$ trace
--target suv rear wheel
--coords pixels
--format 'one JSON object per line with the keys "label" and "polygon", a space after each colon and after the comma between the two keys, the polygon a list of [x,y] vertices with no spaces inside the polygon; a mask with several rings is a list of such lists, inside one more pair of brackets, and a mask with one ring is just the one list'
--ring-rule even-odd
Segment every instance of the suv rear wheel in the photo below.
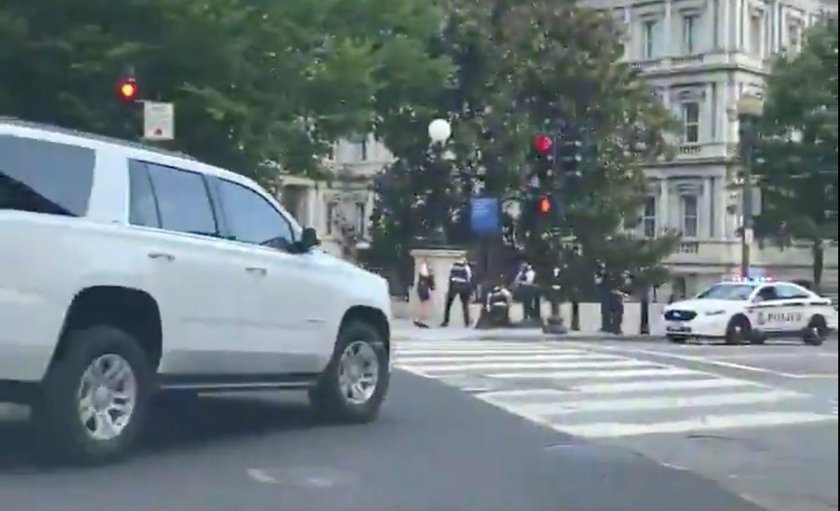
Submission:
{"label": "suv rear wheel", "polygon": [[121,330],[108,326],[97,326],[69,333],[67,348],[62,357],[54,362],[42,384],[42,394],[33,409],[34,425],[41,435],[43,444],[49,448],[46,454],[58,456],[61,460],[78,463],[93,464],[112,461],[126,454],[139,434],[146,415],[153,381],[145,353],[135,339]]}
{"label": "suv rear wheel", "polygon": [[385,344],[378,331],[367,323],[354,321],[344,326],[340,331],[332,358],[313,389],[309,393],[310,401],[320,416],[330,420],[356,423],[369,422],[375,419],[384,400],[390,383],[389,360]]}

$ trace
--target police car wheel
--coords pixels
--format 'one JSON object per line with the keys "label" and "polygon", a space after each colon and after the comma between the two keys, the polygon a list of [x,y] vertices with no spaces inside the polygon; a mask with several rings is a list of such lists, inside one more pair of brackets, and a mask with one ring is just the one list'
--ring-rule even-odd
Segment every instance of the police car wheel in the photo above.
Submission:
{"label": "police car wheel", "polygon": [[369,422],[375,419],[385,398],[390,383],[389,358],[388,351],[380,334],[373,326],[361,321],[352,321],[341,328],[332,358],[316,384],[309,392],[309,399],[316,412],[320,417],[329,421],[349,423],[360,423]]}
{"label": "police car wheel", "polygon": [[803,340],[806,344],[816,346],[822,345],[828,334],[828,331],[825,319],[820,316],[816,316],[809,321],[809,325],[806,329],[803,336]]}
{"label": "police car wheel", "polygon": [[741,316],[737,316],[730,321],[726,331],[725,342],[731,345],[742,344],[752,338],[752,329],[749,320]]}

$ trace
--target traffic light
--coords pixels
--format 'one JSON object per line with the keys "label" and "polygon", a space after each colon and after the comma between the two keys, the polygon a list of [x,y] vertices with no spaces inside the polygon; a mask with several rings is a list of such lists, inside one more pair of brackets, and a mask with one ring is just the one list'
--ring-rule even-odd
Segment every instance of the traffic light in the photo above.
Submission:
{"label": "traffic light", "polygon": [[120,79],[117,85],[117,91],[119,100],[125,103],[132,103],[136,101],[138,96],[138,88],[136,80],[133,76],[128,76]]}
{"label": "traffic light", "polygon": [[552,212],[553,208],[552,200],[548,196],[542,195],[544,196],[539,197],[536,204],[537,213],[541,216],[547,216]]}
{"label": "traffic light", "polygon": [[576,174],[580,174],[580,167],[582,160],[583,145],[579,137],[575,136],[565,137],[560,141],[558,151],[558,157],[561,168],[565,173]]}
{"label": "traffic light", "polygon": [[548,135],[542,134],[538,134],[534,139],[534,148],[539,155],[546,156],[550,155],[551,150],[554,144],[552,138]]}
{"label": "traffic light", "polygon": [[543,185],[554,175],[555,153],[556,149],[554,140],[550,135],[544,134],[539,134],[534,137],[533,145],[536,155],[535,172]]}

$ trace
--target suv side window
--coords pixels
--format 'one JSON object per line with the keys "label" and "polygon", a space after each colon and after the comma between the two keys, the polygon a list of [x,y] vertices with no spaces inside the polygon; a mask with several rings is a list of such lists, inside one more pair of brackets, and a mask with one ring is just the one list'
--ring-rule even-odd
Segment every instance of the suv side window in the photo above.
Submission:
{"label": "suv side window", "polygon": [[140,226],[161,228],[160,216],[151,180],[147,166],[143,163],[131,160],[129,166],[130,205],[129,220],[130,224]]}
{"label": "suv side window", "polygon": [[803,290],[795,286],[787,284],[780,284],[776,286],[776,291],[780,299],[784,300],[799,299],[806,299],[811,298],[809,294]]}
{"label": "suv side window", "polygon": [[292,229],[287,219],[259,194],[239,184],[220,179],[218,189],[226,223],[234,240],[245,243],[289,250],[294,241]]}
{"label": "suv side window", "polygon": [[151,163],[146,163],[158,209],[161,228],[171,231],[185,233],[208,236],[218,236],[218,229],[205,180],[201,174],[182,170]]}
{"label": "suv side window", "polygon": [[41,140],[5,135],[0,137],[0,210],[5,209],[69,216],[82,216],[86,214],[92,186],[95,162],[95,151],[91,149]]}

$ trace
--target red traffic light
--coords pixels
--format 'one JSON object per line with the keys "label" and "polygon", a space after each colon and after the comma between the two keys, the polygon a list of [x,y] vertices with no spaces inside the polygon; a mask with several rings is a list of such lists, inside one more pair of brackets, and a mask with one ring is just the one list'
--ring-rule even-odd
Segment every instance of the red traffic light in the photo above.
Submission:
{"label": "red traffic light", "polygon": [[117,90],[119,97],[122,101],[129,102],[136,101],[138,93],[138,89],[136,81],[134,78],[125,78],[119,82]]}
{"label": "red traffic light", "polygon": [[553,142],[550,136],[542,134],[535,136],[533,144],[536,151],[541,154],[545,154],[549,152],[553,146]]}
{"label": "red traffic light", "polygon": [[551,202],[549,198],[545,196],[540,197],[537,203],[537,211],[541,214],[548,214],[551,210]]}

